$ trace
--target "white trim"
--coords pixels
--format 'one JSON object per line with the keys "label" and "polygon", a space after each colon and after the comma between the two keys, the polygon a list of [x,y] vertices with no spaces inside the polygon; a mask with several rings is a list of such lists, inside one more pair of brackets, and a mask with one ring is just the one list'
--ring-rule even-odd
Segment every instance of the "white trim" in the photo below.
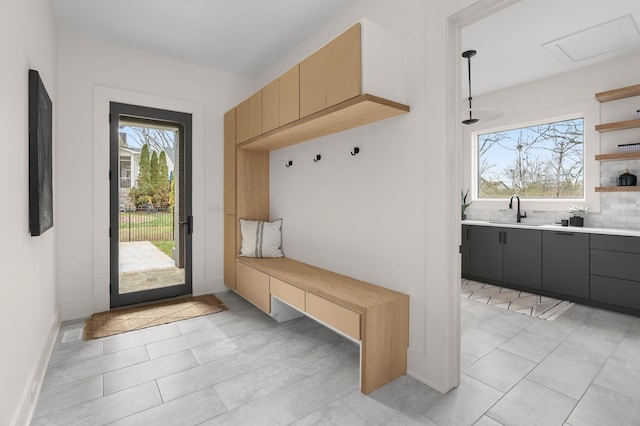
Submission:
{"label": "white trim", "polygon": [[[22,397],[20,407],[17,411],[17,417],[12,424],[19,425],[29,425],[31,421],[40,393],[50,359],[60,330],[61,320],[60,311],[56,309],[53,317],[48,336],[41,352],[37,366],[31,380],[25,390]],[[35,393],[32,398],[31,393],[32,387],[34,383],[36,384]]]}

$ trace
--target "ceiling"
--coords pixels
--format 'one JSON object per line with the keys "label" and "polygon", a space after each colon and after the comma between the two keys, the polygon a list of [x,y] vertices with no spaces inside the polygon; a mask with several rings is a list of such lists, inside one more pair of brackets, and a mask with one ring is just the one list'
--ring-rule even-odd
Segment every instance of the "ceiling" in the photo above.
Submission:
{"label": "ceiling", "polygon": [[[51,0],[61,30],[217,69],[245,77],[254,78],[352,4],[355,0]],[[632,38],[640,19],[640,0],[522,0],[462,29],[462,50],[475,49],[478,53],[472,60],[473,94],[477,95],[539,79],[609,59],[614,56],[640,51],[640,37]],[[623,17],[627,20],[603,26],[598,25]],[[466,88],[467,70],[464,62],[462,76]],[[596,27],[591,33],[580,31]]]}
{"label": "ceiling", "polygon": [[[617,56],[640,52],[640,34],[637,29],[640,22],[640,0],[521,0],[490,16],[463,28],[462,35],[462,51],[472,49],[477,50],[477,55],[471,59],[472,69],[472,95],[477,95],[570,71],[585,66],[612,59]],[[464,59],[462,76],[464,81],[463,94],[467,89],[467,63]],[[610,22],[624,17],[621,21]]]}
{"label": "ceiling", "polygon": [[80,34],[93,38],[217,69],[248,78],[254,78],[274,63],[274,58],[279,58],[291,50],[352,4],[354,0],[51,0],[59,27],[63,31]]}

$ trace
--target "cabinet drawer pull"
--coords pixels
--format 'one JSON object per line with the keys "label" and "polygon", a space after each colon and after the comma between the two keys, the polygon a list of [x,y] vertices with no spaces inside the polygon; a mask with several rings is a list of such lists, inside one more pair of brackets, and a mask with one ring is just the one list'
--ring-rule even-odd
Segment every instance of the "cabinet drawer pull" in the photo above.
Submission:
{"label": "cabinet drawer pull", "polygon": [[574,233],[564,232],[555,232],[556,235],[570,236],[574,236],[575,235]]}
{"label": "cabinet drawer pull", "polygon": [[503,239],[503,244],[505,244],[506,246],[507,242],[507,231],[502,231],[504,232]]}
{"label": "cabinet drawer pull", "polygon": [[502,236],[502,231],[499,231],[499,244],[502,244],[503,241]]}

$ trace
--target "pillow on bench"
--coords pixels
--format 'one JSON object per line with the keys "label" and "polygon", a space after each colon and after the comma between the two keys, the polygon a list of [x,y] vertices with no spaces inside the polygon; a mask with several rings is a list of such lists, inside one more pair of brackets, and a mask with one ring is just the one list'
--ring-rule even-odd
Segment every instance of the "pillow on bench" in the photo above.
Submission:
{"label": "pillow on bench", "polygon": [[246,257],[254,257],[258,258],[267,257],[284,257],[281,248],[281,234],[282,218],[271,222],[244,219],[240,219],[240,225],[242,241],[240,255]]}

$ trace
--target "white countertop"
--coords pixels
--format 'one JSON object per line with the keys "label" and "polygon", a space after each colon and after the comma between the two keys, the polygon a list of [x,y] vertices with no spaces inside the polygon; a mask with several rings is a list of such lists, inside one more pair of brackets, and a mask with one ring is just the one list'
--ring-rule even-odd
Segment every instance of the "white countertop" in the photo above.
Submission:
{"label": "white countertop", "polygon": [[601,234],[640,237],[640,230],[605,228],[583,227],[567,227],[556,224],[538,224],[526,223],[526,218],[522,223],[508,222],[473,220],[463,220],[461,224],[466,225],[488,226],[510,228],[532,229],[536,230],[572,232],[580,233]]}

